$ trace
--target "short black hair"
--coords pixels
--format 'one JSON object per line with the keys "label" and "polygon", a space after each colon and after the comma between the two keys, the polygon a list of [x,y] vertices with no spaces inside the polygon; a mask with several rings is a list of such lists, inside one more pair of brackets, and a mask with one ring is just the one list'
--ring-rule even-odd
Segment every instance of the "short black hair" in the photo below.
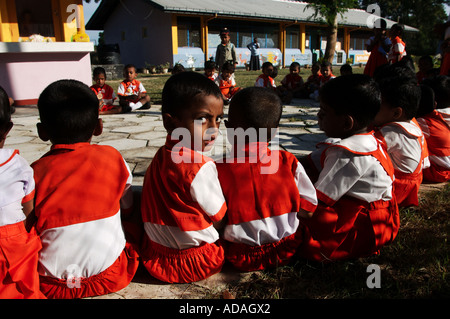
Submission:
{"label": "short black hair", "polygon": [[376,75],[377,81],[379,84],[382,97],[384,103],[393,108],[397,107],[401,107],[405,116],[408,120],[412,119],[417,113],[419,105],[421,93],[421,89],[417,83],[417,79],[414,72],[410,68],[408,65],[394,64],[386,68]]}
{"label": "short black hair", "polygon": [[320,66],[322,67],[320,68],[324,67],[328,67],[332,68],[332,64],[327,60],[323,60]]}
{"label": "short black hair", "polygon": [[422,84],[430,87],[434,90],[436,105],[436,109],[441,109],[446,108],[450,106],[450,77],[446,75],[438,75],[432,78],[428,78],[423,80]]}
{"label": "short black hair", "polygon": [[353,71],[352,66],[350,64],[346,63],[347,64],[343,64],[340,68],[340,72],[342,73],[349,72],[347,73],[352,73]]}
{"label": "short black hair", "polygon": [[0,134],[6,133],[5,132],[9,124],[11,121],[11,107],[8,95],[4,89],[0,86]]}
{"label": "short black hair", "polygon": [[106,70],[102,67],[95,67],[93,71],[93,75],[94,79],[97,75],[104,74],[105,76],[106,79]]}
{"label": "short black hair", "polygon": [[125,71],[130,68],[134,68],[137,73],[137,69],[135,65],[133,64],[126,64],[123,69],[123,71]]}
{"label": "short black hair", "polygon": [[204,69],[216,69],[216,64],[215,62],[211,60],[206,60],[208,61],[205,61],[204,65]]}
{"label": "short black hair", "polygon": [[222,71],[227,71],[233,73],[234,73],[235,69],[234,63],[230,62],[228,62],[228,61],[224,63],[222,67]]}
{"label": "short black hair", "polygon": [[182,64],[178,63],[177,63],[173,66],[172,73],[172,74],[181,73],[179,72],[184,72],[185,70],[184,66]]}
{"label": "short black hair", "polygon": [[357,122],[359,127],[366,127],[370,125],[379,111],[381,104],[381,95],[377,83],[369,76],[361,74],[342,75],[327,82],[320,88],[319,93],[320,100],[333,109],[339,115],[351,115]]}
{"label": "short black hair", "polygon": [[248,126],[244,129],[251,127],[257,129],[265,128],[270,129],[278,127],[282,112],[283,103],[277,94],[271,89],[260,87],[248,87],[241,90],[234,95],[230,103],[229,114],[237,111],[242,118],[241,120]]}
{"label": "short black hair", "polygon": [[391,28],[392,29],[400,31],[400,34],[402,34],[404,30],[404,28],[403,24],[397,23],[396,23],[392,25]]}
{"label": "short black hair", "polygon": [[217,84],[201,74],[193,71],[185,71],[171,76],[165,83],[162,93],[162,113],[166,113],[171,115],[176,116],[181,109],[190,107],[195,97],[202,94],[206,96],[212,95],[222,100],[222,94]]}
{"label": "short black hair", "polygon": [[293,68],[297,68],[297,66],[300,70],[301,66],[300,63],[294,61],[294,62],[291,63],[289,68],[291,69]]}
{"label": "short black hair", "polygon": [[99,110],[99,104],[98,99],[94,92],[85,84],[77,80],[67,79],[63,79],[52,83],[45,88],[40,95],[37,104],[41,123],[45,128],[53,144],[71,144],[81,142],[87,142],[92,136],[98,122]]}
{"label": "short black hair", "polygon": [[419,106],[416,114],[415,117],[422,117],[430,113],[434,110],[435,106],[435,97],[433,89],[430,87],[424,84],[420,85],[421,93],[420,101],[419,102]]}
{"label": "short black hair", "polygon": [[264,69],[271,66],[273,67],[273,64],[271,62],[267,61],[263,63],[261,68]]}

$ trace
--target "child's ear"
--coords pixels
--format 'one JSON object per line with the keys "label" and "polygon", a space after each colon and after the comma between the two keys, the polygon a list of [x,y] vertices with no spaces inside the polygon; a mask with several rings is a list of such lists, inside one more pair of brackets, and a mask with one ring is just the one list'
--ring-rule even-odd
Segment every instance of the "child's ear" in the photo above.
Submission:
{"label": "child's ear", "polygon": [[395,107],[392,111],[393,119],[394,121],[399,120],[402,118],[403,114],[403,109],[400,107]]}
{"label": "child's ear", "polygon": [[347,116],[344,116],[344,121],[343,126],[344,130],[349,131],[351,131],[355,126],[355,121],[353,117],[349,115],[345,115]]}
{"label": "child's ear", "polygon": [[177,121],[175,117],[168,113],[164,113],[162,114],[163,120],[163,125],[167,132],[170,133],[176,128],[177,128],[176,121]]}
{"label": "child's ear", "polygon": [[0,137],[2,140],[6,139],[6,138],[8,134],[12,128],[13,127],[13,123],[11,122],[9,122],[6,126],[4,131],[3,132]]}
{"label": "child's ear", "polygon": [[93,133],[93,136],[98,136],[102,134],[103,128],[103,123],[101,118],[99,118],[96,126]]}
{"label": "child's ear", "polygon": [[50,138],[45,127],[42,123],[37,123],[37,129],[38,135],[41,140],[45,142],[50,140]]}
{"label": "child's ear", "polygon": [[2,147],[4,143],[9,132],[13,126],[13,123],[11,122],[9,122],[6,126],[3,132],[0,131],[0,144]]}

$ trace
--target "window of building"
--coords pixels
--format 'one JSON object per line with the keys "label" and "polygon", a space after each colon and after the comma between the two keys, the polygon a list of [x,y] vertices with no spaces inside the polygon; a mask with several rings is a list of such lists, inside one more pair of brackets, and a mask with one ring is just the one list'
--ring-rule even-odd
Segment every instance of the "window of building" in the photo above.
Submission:
{"label": "window of building", "polygon": [[15,0],[19,33],[19,37],[28,37],[34,34],[38,34],[45,37],[54,37],[55,35],[53,19],[52,14],[53,10],[52,9],[51,0],[42,0],[38,1],[32,0]]}
{"label": "window of building", "polygon": [[201,43],[200,20],[199,18],[183,17],[177,17],[178,31],[178,47],[201,47]]}
{"label": "window of building", "polygon": [[293,26],[286,29],[286,48],[295,49],[293,48],[297,49],[299,48],[300,34],[299,26],[297,25]]}

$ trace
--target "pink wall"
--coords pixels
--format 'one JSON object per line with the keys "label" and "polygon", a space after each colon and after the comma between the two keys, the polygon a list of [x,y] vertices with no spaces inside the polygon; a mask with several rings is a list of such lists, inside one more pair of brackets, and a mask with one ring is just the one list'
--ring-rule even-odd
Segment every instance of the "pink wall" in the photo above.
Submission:
{"label": "pink wall", "polygon": [[[42,52],[38,50],[37,52],[3,52],[6,50],[0,50],[0,84],[15,101],[17,105],[31,105],[36,103],[39,96],[43,89],[51,83],[57,80],[64,79],[76,79],[88,85],[92,85],[92,81],[90,57],[90,52],[76,52],[69,50],[64,51]],[[10,49],[9,51],[15,51]]]}

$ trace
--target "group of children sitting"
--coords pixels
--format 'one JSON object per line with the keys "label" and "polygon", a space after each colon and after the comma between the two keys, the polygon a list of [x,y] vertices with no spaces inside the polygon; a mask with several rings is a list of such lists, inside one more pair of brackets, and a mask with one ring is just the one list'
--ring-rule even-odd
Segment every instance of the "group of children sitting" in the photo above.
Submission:
{"label": "group of children sitting", "polygon": [[[37,128],[40,139],[52,142],[51,150],[29,166],[16,150],[0,149],[0,174],[2,181],[0,195],[0,278],[0,298],[81,298],[119,291],[130,283],[141,263],[152,277],[164,282],[185,283],[198,281],[220,272],[226,262],[240,271],[262,270],[285,265],[295,258],[324,262],[371,256],[395,239],[400,228],[399,207],[418,204],[418,189],[423,177],[446,182],[450,179],[449,150],[449,87],[447,77],[430,85],[430,98],[426,102],[412,72],[403,66],[393,65],[382,69],[375,78],[364,75],[348,75],[329,80],[318,88],[320,97],[319,126],[328,137],[308,156],[298,159],[287,151],[270,149],[269,144],[276,133],[282,113],[283,103],[276,89],[255,86],[238,90],[231,99],[227,118],[224,122],[224,94],[216,82],[197,72],[182,72],[172,75],[165,83],[162,94],[162,116],[167,135],[166,142],[155,155],[146,172],[140,198],[132,193],[132,172],[119,152],[112,147],[91,144],[92,137],[102,133],[102,121],[99,117],[99,97],[91,88],[75,80],[60,80],[49,85],[41,94],[38,101],[39,119]],[[216,139],[223,120],[232,149],[220,160],[214,160],[205,155]],[[0,89],[0,132],[1,148],[12,126],[8,96]],[[140,88],[130,71],[127,81]],[[294,75],[286,83],[296,82]],[[263,83],[271,79],[261,76]]]}

